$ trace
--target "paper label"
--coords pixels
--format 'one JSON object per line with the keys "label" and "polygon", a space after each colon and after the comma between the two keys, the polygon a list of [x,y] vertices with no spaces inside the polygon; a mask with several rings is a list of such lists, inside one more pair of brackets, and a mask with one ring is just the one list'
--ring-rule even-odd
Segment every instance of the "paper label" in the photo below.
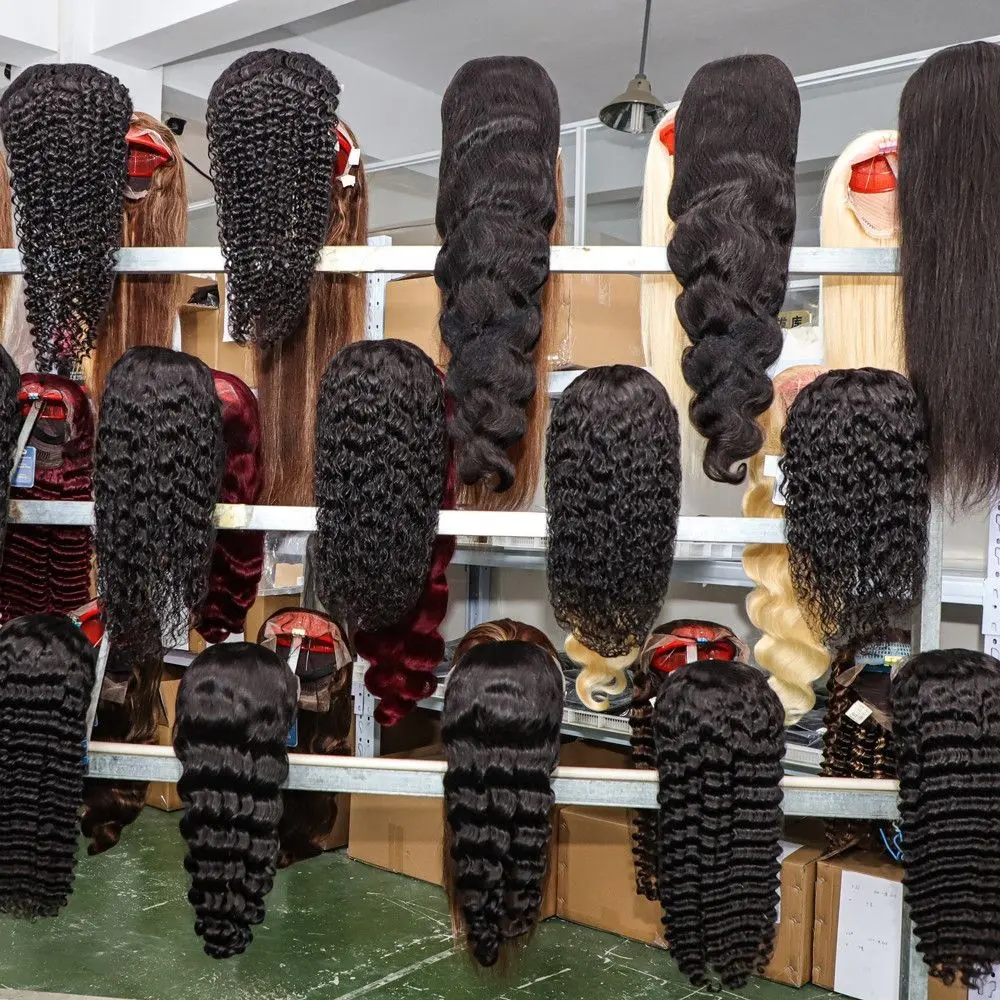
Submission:
{"label": "paper label", "polygon": [[777,506],[784,506],[786,502],[783,490],[784,476],[779,465],[781,455],[764,455],[763,474],[765,477],[774,479],[774,489],[772,499],[773,504]]}
{"label": "paper label", "polygon": [[867,705],[860,701],[855,701],[844,715],[860,727],[872,714],[872,710]]}
{"label": "paper label", "polygon": [[897,995],[899,987],[903,888],[900,882],[861,873],[844,871],[842,875],[835,962],[834,991],[861,1000],[883,1000]]}
{"label": "paper label", "polygon": [[967,994],[968,1000],[1000,1000],[1000,965],[994,965],[992,977],[985,980],[979,988],[973,989],[969,989]]}
{"label": "paper label", "polygon": [[[780,852],[778,858],[779,864],[783,864],[784,860],[791,854],[798,850],[805,845],[783,840],[779,840]],[[781,917],[781,885],[779,876],[779,885],[777,891],[778,901],[776,909],[775,924],[779,924]]]}
{"label": "paper label", "polygon": [[35,447],[30,445],[25,447],[12,482],[12,487],[29,489],[34,488],[37,451]]}

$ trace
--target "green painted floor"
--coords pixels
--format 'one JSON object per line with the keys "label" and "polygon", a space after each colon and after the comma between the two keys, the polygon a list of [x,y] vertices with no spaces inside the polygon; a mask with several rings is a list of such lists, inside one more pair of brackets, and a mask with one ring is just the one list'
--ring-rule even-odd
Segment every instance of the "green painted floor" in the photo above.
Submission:
{"label": "green painted floor", "polygon": [[[528,948],[502,978],[477,971],[452,945],[445,893],[436,887],[348,860],[341,850],[281,872],[268,901],[267,919],[245,955],[222,963],[206,957],[193,933],[176,816],[148,808],[116,849],[96,859],[82,855],[72,901],[57,920],[33,924],[0,921],[0,988],[154,1000],[399,1000],[598,1000],[679,1000],[699,996],[677,972],[665,951],[551,918],[542,924]],[[756,979],[741,995],[759,1000],[812,1000],[832,995],[808,986],[798,991]]]}

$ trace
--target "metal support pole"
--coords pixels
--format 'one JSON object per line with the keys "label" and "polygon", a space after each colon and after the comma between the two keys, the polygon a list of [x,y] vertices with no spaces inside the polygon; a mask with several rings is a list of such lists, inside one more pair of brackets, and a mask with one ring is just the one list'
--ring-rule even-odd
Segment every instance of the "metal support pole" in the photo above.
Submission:
{"label": "metal support pole", "polygon": [[467,631],[490,620],[492,616],[492,604],[493,600],[492,585],[493,581],[491,567],[478,565],[469,565],[468,570]]}

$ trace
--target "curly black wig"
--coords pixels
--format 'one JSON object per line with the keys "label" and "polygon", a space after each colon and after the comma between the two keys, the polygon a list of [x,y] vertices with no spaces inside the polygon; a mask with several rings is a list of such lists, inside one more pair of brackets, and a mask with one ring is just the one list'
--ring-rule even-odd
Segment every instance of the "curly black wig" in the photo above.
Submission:
{"label": "curly black wig", "polygon": [[709,63],[698,70],[686,88],[675,118],[674,176],[667,205],[675,226],[668,248],[669,263],[683,289],[676,302],[677,314],[691,342],[682,359],[683,376],[695,394],[690,405],[690,420],[707,441],[703,464],[706,475],[719,482],[738,483],[744,479],[747,459],[758,451],[764,439],[756,418],[771,404],[772,388],[766,369],[779,357],[783,338],[776,319],[786,292],[789,255],[796,222],[795,163],[801,99],[788,66],[771,55],[743,55]]}
{"label": "curly black wig", "polygon": [[958,979],[971,988],[989,977],[1000,958],[1000,925],[988,916],[1000,911],[1000,771],[1000,662],[985,654],[959,649],[922,653],[902,664],[892,683],[893,728],[900,786],[899,811],[903,848],[904,886],[919,950],[933,975],[949,984]]}
{"label": "curly black wig", "polygon": [[115,282],[115,255],[121,245],[127,171],[127,135],[133,106],[127,89],[117,78],[86,64],[41,64],[28,67],[12,82],[0,100],[0,128],[11,172],[17,236],[24,263],[26,310],[33,334],[38,372],[69,374],[91,350],[107,314]]}
{"label": "curly black wig", "polygon": [[318,257],[328,231],[337,152],[336,126],[340,87],[332,72],[307,54],[270,49],[250,52],[233,62],[214,83],[208,99],[206,126],[218,217],[220,243],[225,257],[230,330],[235,341],[274,344],[294,335],[304,323]]}
{"label": "curly black wig", "polygon": [[948,493],[960,503],[974,504],[992,496],[1000,485],[1000,424],[983,398],[983,375],[1000,365],[1000,249],[1000,198],[995,180],[1000,169],[1000,145],[995,140],[1000,121],[995,95],[1000,91],[1000,46],[985,42],[974,42],[945,49],[929,57],[908,79],[900,99],[898,202],[902,234],[900,256],[906,365],[928,419],[931,475],[936,491]]}
{"label": "curly black wig", "polygon": [[664,602],[672,565],[681,487],[678,417],[662,384],[645,370],[623,364],[589,369],[573,381],[553,408],[548,434],[545,495],[548,514],[547,576],[551,603],[560,626],[572,632],[584,645],[604,656],[620,656],[643,642]]}
{"label": "curly black wig", "polygon": [[420,349],[402,340],[357,342],[344,348],[329,364],[321,382],[316,429],[314,490],[317,504],[317,576],[322,604],[337,619],[368,630],[390,626],[402,620],[418,601],[428,578],[448,466],[444,389],[435,367]]}
{"label": "curly black wig", "polygon": [[0,912],[21,918],[54,917],[66,903],[73,887],[85,767],[86,719],[95,672],[94,648],[69,618],[53,615],[33,615],[13,620],[0,630],[0,886]]}
{"label": "curly black wig", "polygon": [[10,355],[0,345],[0,552],[2,552],[6,529],[11,474],[13,470],[14,454],[22,422],[19,398],[21,379],[18,369]]}
{"label": "curly black wig", "polygon": [[780,870],[778,841],[782,833],[781,792],[784,710],[762,671],[738,662],[706,660],[689,664],[667,675],[660,685],[654,711],[654,727],[659,778],[660,838],[658,889],[670,953],[694,987],[739,988],[767,965],[773,950]]}
{"label": "curly black wig", "polygon": [[529,428],[525,410],[537,390],[533,353],[542,331],[542,293],[549,273],[550,235],[557,217],[556,166],[559,138],[559,106],[556,88],[541,65],[524,57],[493,57],[470,60],[457,71],[443,96],[441,112],[443,133],[436,226],[442,240],[434,275],[442,293],[441,336],[451,354],[446,385],[457,406],[451,430],[458,449],[460,479],[469,485],[486,480],[500,493],[512,487],[515,472],[506,450],[519,442]]}
{"label": "curly black wig", "polygon": [[282,812],[280,788],[288,773],[287,741],[296,705],[296,678],[273,652],[253,643],[214,644],[198,655],[185,672],[179,687],[173,745],[183,769],[177,788],[185,810],[179,826],[188,847],[184,865],[192,880],[188,898],[196,912],[195,933],[203,939],[205,952],[216,959],[243,953],[252,939],[252,927],[264,921],[264,900],[272,886],[278,857],[278,826]]}
{"label": "curly black wig", "polygon": [[554,649],[542,633],[531,627],[507,620],[477,626],[461,642],[447,683],[442,720],[442,736],[447,762],[444,784],[448,833],[447,880],[457,926],[463,929],[468,952],[483,967],[495,966],[505,945],[524,938],[537,923],[544,887],[554,794],[549,779],[558,762],[564,695],[563,675]]}
{"label": "curly black wig", "polygon": [[827,372],[802,389],[790,408],[782,435],[786,533],[792,582],[802,609],[815,633],[834,648],[885,632],[897,619],[907,617],[919,598],[924,574],[930,504],[927,467],[928,445],[923,414],[912,386],[904,376],[889,370],[862,368]]}

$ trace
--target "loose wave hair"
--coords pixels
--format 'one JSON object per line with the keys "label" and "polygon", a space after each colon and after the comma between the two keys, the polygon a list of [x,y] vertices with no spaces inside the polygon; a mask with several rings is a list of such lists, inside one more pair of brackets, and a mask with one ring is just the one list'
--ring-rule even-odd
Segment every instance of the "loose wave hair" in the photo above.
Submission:
{"label": "loose wave hair", "polygon": [[442,293],[441,336],[451,354],[446,385],[457,406],[450,430],[457,447],[461,481],[470,486],[484,480],[499,493],[515,485],[515,468],[509,452],[528,432],[526,410],[536,393],[548,390],[537,385],[533,359],[542,331],[542,296],[549,274],[550,239],[558,216],[556,169],[559,139],[559,104],[555,86],[541,65],[524,57],[492,57],[470,60],[457,71],[442,98],[442,147],[436,225],[442,244],[435,264],[435,279]]}
{"label": "loose wave hair", "polygon": [[899,113],[899,208],[902,232],[900,257],[906,365],[927,416],[931,477],[936,490],[970,506],[991,496],[1000,484],[1000,425],[983,399],[983,377],[1000,363],[1000,349],[994,332],[1000,327],[1000,244],[996,239],[1000,221],[1000,203],[995,180],[1000,167],[1000,147],[995,140],[997,128],[996,95],[1000,86],[1000,47],[984,41],[946,48],[929,57],[908,79],[901,95]]}
{"label": "loose wave hair", "polygon": [[538,629],[507,619],[476,627],[461,642],[446,686],[441,733],[448,765],[444,779],[446,818],[449,838],[446,858],[447,882],[456,932],[464,935],[466,949],[480,966],[495,966],[505,945],[524,938],[537,923],[543,894],[554,797],[549,777],[558,763],[563,705],[563,675],[554,649]]}
{"label": "loose wave hair", "polygon": [[0,803],[0,912],[19,918],[54,917],[67,902],[73,886],[85,769],[86,719],[95,672],[94,648],[67,617],[50,615],[33,615],[20,618],[0,628]]}
{"label": "loose wave hair", "polygon": [[252,927],[264,921],[264,899],[272,887],[278,855],[278,826],[282,811],[280,788],[288,773],[287,740],[296,705],[296,680],[275,653],[251,643],[214,644],[197,656],[184,673],[179,687],[173,745],[183,770],[177,788],[185,810],[179,826],[188,848],[184,863],[192,882],[187,896],[196,913],[195,933],[203,939],[205,953],[217,959],[243,953],[252,939]]}
{"label": "loose wave hair", "polygon": [[776,318],[786,292],[789,255],[796,222],[795,163],[800,104],[796,83],[786,65],[771,55],[743,55],[708,63],[696,72],[685,91],[675,119],[674,175],[667,207],[675,226],[667,249],[670,265],[683,289],[676,302],[677,314],[691,341],[682,358],[683,374],[694,394],[689,411],[694,426],[707,440],[703,463],[706,476],[719,482],[738,483],[745,477],[745,460],[760,450],[761,432],[755,420],[771,403],[772,391],[766,369],[779,357],[783,337]]}
{"label": "loose wave hair", "polygon": [[21,409],[19,399],[21,380],[19,371],[10,355],[0,345],[0,554],[2,554],[6,533],[10,487],[10,483],[15,457],[15,451],[21,426]]}
{"label": "loose wave hair", "polygon": [[89,64],[36,64],[19,73],[0,99],[0,128],[11,172],[17,236],[24,264],[27,317],[33,331],[37,370],[70,374],[90,352],[106,318],[114,286],[116,252],[120,249],[127,165],[126,136],[133,108],[127,88],[116,78]]}
{"label": "loose wave hair", "polygon": [[215,82],[209,95],[206,116],[208,145],[218,213],[220,243],[225,257],[230,331],[235,341],[271,345],[295,335],[305,318],[317,260],[329,227],[337,148],[336,126],[340,87],[334,75],[311,55],[274,49],[250,52],[233,62]]}
{"label": "loose wave hair", "polygon": [[928,448],[924,421],[914,389],[903,375],[870,367],[827,372],[802,389],[789,409],[782,437],[786,532],[792,581],[802,609],[816,635],[835,648],[865,637],[885,632],[896,619],[908,615],[919,598],[924,576],[929,510],[927,458]]}
{"label": "loose wave hair", "polygon": [[960,979],[963,985],[972,989],[991,976],[1000,958],[1000,926],[987,916],[1000,910],[1000,842],[997,837],[1000,811],[1000,662],[985,654],[959,649],[922,653],[902,664],[892,683],[893,730],[899,780],[899,820],[903,847],[904,887],[917,945],[931,973],[948,985]]}
{"label": "loose wave hair", "polygon": [[420,349],[404,341],[384,340],[352,343],[333,358],[321,382],[316,429],[315,493],[317,504],[317,576],[322,604],[336,619],[369,630],[398,625],[415,606],[427,581],[445,484],[448,456],[444,391],[436,368]]}
{"label": "loose wave hair", "polygon": [[737,989],[766,966],[773,952],[779,883],[779,839],[782,834],[781,783],[784,747],[782,706],[760,671],[738,662],[705,660],[691,663],[667,675],[659,686],[654,712],[654,728],[660,787],[658,890],[670,954],[694,987]]}

